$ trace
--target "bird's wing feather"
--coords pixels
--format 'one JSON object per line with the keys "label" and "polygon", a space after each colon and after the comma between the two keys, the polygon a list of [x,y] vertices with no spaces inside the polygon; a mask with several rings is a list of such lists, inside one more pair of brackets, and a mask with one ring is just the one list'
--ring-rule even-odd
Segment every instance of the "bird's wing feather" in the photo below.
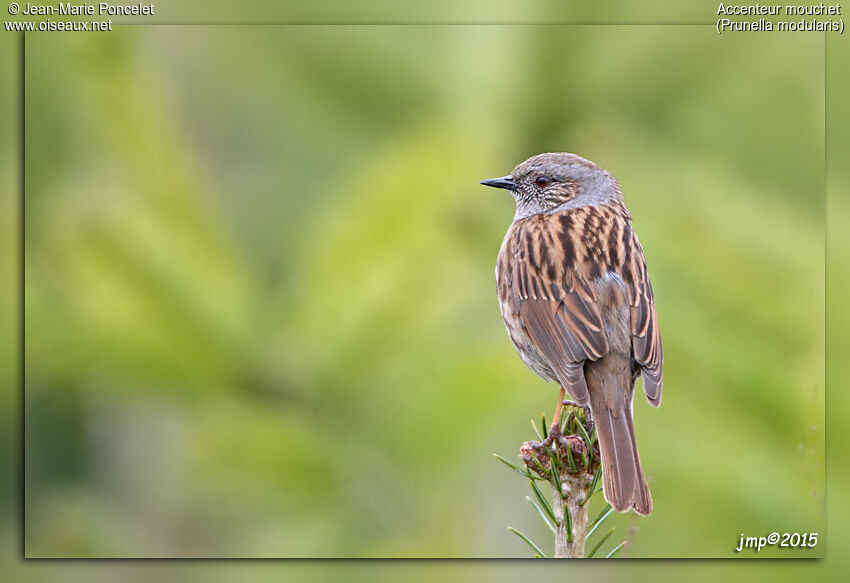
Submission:
{"label": "bird's wing feather", "polygon": [[[578,403],[588,402],[588,391],[583,372],[583,365],[586,360],[596,360],[608,352],[608,345],[603,329],[603,323],[592,285],[576,271],[569,231],[557,215],[543,215],[524,221],[515,234],[513,241],[515,276],[511,278],[513,301],[526,334],[546,360],[562,384]],[[529,261],[536,265],[538,269],[528,269]]]}
{"label": "bird's wing feather", "polygon": [[[644,388],[648,401],[656,407],[661,401],[663,353],[654,298],[641,245],[631,225],[628,211],[608,208],[585,207],[568,212],[530,217],[514,224],[510,237],[514,269],[509,279],[513,304],[527,335],[577,402],[586,403],[587,389],[583,373],[584,361],[601,359],[609,350],[594,284],[606,271],[616,274],[625,286],[630,313],[632,354],[644,378]],[[528,264],[539,266],[533,270]]]}
{"label": "bird's wing feather", "polygon": [[627,289],[630,306],[632,337],[632,347],[635,360],[640,367],[643,379],[643,385],[648,401],[654,406],[659,406],[661,400],[663,363],[663,351],[655,302],[642,248],[636,234],[632,231],[626,242],[627,249],[626,260],[623,271],[628,274]]}

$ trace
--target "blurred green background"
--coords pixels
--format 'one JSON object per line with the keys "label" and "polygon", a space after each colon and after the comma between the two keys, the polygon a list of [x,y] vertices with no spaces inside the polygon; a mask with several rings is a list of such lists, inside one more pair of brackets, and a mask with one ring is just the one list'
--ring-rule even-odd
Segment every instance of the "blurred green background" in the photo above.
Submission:
{"label": "blurred green background", "polygon": [[[631,557],[730,557],[741,534],[824,531],[824,117],[823,38],[819,35],[718,35],[709,27],[372,26],[190,27],[120,28],[110,35],[29,35],[27,39],[26,300],[26,556],[453,557],[528,556],[527,548],[504,528],[511,524],[551,547],[547,531],[526,502],[527,484],[490,457],[492,451],[511,457],[531,434],[528,419],[553,408],[557,391],[524,368],[504,333],[493,284],[494,259],[513,212],[510,198],[476,185],[540,151],[568,150],[594,160],[619,178],[647,254],[665,346],[665,396],[658,411],[636,398],[637,433],[656,508],[649,518],[620,515],[614,521]],[[758,556],[821,556],[824,546],[811,550],[763,550]]]}

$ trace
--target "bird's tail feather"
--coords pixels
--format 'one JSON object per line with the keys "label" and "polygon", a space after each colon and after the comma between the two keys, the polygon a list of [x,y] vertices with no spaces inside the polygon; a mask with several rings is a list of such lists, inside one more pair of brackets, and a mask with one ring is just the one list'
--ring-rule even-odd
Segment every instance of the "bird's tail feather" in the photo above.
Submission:
{"label": "bird's tail feather", "polygon": [[631,508],[641,515],[648,515],[652,509],[652,500],[640,460],[637,448],[630,404],[624,399],[616,399],[617,405],[611,407],[601,392],[591,390],[591,408],[597,431],[601,456],[603,477],[603,493],[605,498],[616,511],[623,512]]}

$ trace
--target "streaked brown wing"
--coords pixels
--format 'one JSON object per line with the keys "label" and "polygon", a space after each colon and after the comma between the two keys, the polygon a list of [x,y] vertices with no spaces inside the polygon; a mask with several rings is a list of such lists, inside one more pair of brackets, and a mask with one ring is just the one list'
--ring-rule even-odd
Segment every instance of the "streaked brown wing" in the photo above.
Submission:
{"label": "streaked brown wing", "polygon": [[627,282],[628,295],[631,307],[632,346],[635,360],[641,368],[644,390],[649,402],[656,407],[660,405],[662,390],[663,351],[655,302],[642,248],[634,231],[626,244],[630,247],[625,255],[629,263],[627,268],[631,276]]}
{"label": "streaked brown wing", "polygon": [[525,222],[513,240],[515,268],[511,282],[514,305],[528,337],[547,361],[561,383],[578,403],[587,403],[589,397],[582,366],[586,360],[596,360],[609,351],[603,328],[602,321],[592,287],[572,269],[575,263],[568,237],[558,217],[551,215]]}

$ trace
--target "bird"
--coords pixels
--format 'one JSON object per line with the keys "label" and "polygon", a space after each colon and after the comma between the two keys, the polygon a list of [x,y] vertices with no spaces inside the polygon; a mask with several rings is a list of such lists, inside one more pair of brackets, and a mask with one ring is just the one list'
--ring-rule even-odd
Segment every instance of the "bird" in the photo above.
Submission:
{"label": "bird", "polygon": [[498,300],[508,335],[524,363],[539,376],[561,386],[555,420],[557,424],[566,392],[578,404],[589,407],[598,433],[604,498],[618,513],[634,509],[639,515],[648,515],[654,506],[639,456],[633,422],[633,397],[637,376],[641,376],[647,401],[656,408],[661,402],[663,353],[654,297],[642,248],[618,183],[610,173],[591,161],[574,154],[561,152],[537,154],[516,166],[508,176],[481,181],[482,185],[508,190],[516,202],[516,212],[498,253],[495,272]]}

